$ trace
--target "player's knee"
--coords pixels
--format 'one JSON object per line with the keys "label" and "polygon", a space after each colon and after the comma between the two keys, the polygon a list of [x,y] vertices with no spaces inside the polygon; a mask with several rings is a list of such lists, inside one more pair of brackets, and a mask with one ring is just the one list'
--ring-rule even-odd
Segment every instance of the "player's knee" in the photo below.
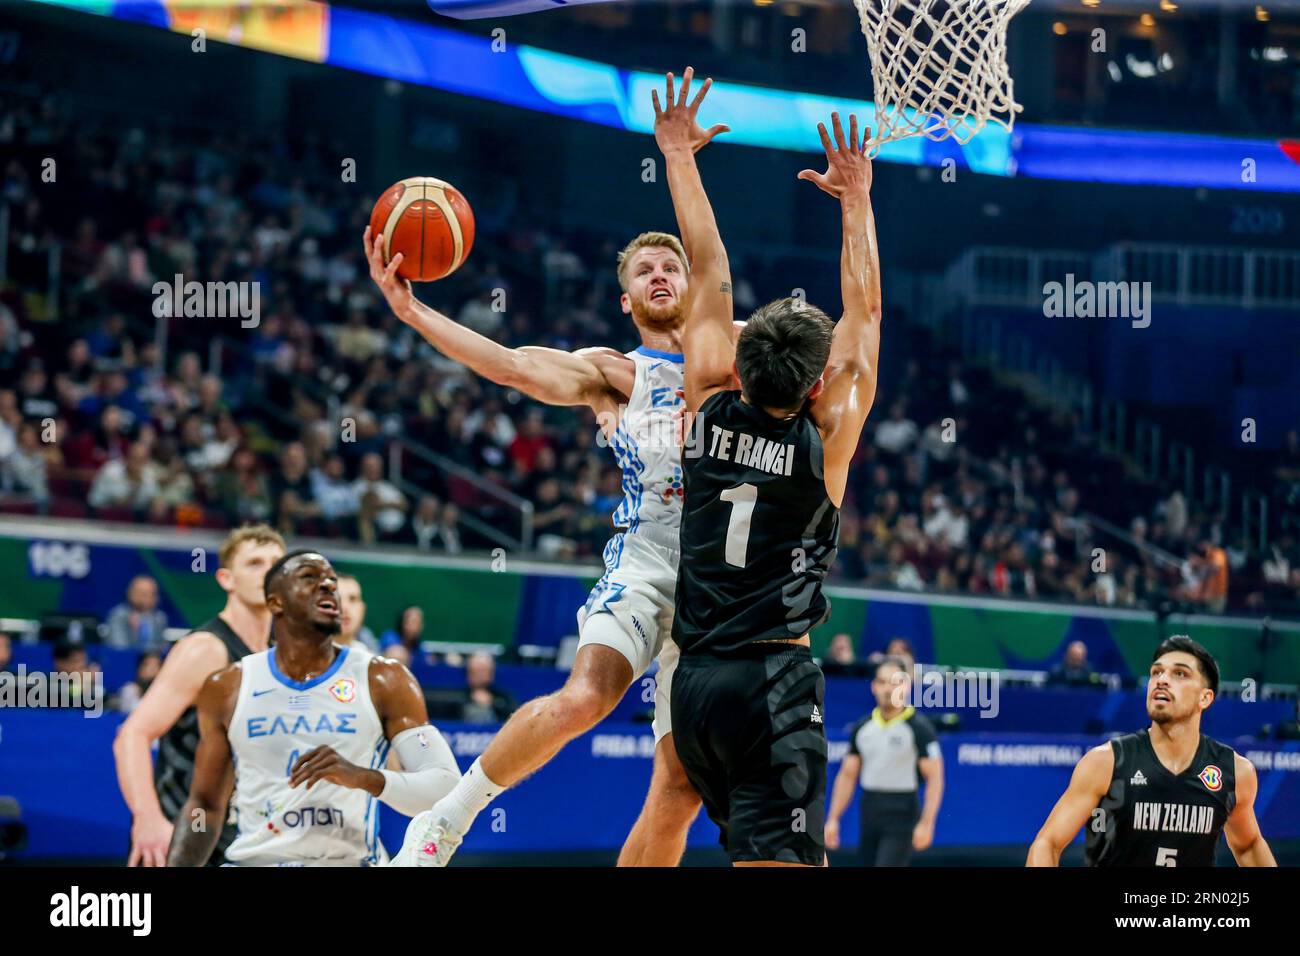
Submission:
{"label": "player's knee", "polygon": [[684,812],[697,807],[701,801],[697,792],[691,783],[681,762],[674,758],[660,758],[658,768],[652,779],[652,792],[666,806],[676,808]]}
{"label": "player's knee", "polygon": [[587,682],[578,681],[569,683],[556,694],[553,713],[557,721],[572,732],[579,733],[596,724],[610,712],[617,703],[619,698]]}

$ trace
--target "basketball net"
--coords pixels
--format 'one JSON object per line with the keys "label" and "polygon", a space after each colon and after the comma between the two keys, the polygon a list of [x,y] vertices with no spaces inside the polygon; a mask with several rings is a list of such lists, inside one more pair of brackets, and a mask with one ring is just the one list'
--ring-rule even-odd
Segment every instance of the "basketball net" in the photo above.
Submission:
{"label": "basketball net", "polygon": [[1021,106],[1014,101],[1013,84],[1006,62],[1006,36],[1009,20],[1027,6],[1030,0],[854,0],[868,46],[872,67],[876,116],[869,152],[873,157],[885,142],[923,134],[934,141],[951,137],[964,146],[991,120],[1010,132]]}

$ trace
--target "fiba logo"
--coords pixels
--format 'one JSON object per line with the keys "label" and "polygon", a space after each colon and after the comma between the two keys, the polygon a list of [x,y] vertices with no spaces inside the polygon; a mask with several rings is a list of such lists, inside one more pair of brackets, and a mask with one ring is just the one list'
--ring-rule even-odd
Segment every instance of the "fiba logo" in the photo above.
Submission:
{"label": "fiba logo", "polygon": [[1212,765],[1207,765],[1198,775],[1198,777],[1208,790],[1217,792],[1222,786],[1222,773],[1219,767]]}

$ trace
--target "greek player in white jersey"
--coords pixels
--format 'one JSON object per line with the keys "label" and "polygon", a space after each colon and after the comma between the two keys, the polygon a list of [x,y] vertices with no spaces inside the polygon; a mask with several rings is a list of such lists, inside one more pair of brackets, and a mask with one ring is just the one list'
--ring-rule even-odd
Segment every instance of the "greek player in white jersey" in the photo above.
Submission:
{"label": "greek player in white jersey", "polygon": [[[224,820],[234,786],[239,833],[225,855],[231,865],[362,866],[388,862],[378,839],[378,799],[411,816],[449,792],[461,775],[448,744],[428,722],[423,695],[412,674],[400,663],[333,643],[340,629],[339,581],[327,559],[313,551],[294,551],[284,556],[267,571],[264,588],[273,623],[273,646],[220,671],[205,682],[197,702],[201,735],[189,798],[178,815],[167,862],[172,866],[201,866],[211,855],[221,827],[194,825],[205,820]],[[398,755],[402,771],[383,768],[390,746]]]}
{"label": "greek player in white jersey", "polygon": [[701,803],[676,756],[669,725],[668,692],[677,654],[670,638],[677,568],[681,486],[679,433],[682,398],[681,332],[687,291],[688,256],[676,236],[650,231],[634,238],[619,255],[620,306],[638,330],[642,346],[628,354],[605,348],[585,348],[572,353],[543,347],[507,348],[458,324],[413,298],[410,284],[396,275],[400,254],[384,264],[381,238],[366,234],[372,276],[396,315],[444,354],[497,384],[517,389],[543,404],[590,407],[623,472],[624,501],[613,518],[618,530],[605,551],[606,573],[579,614],[579,649],[570,676],[561,690],[526,703],[510,718],[450,794],[412,822],[394,865],[445,865],[473,821],[495,796],[540,769],[569,741],[589,730],[615,708],[630,686],[659,657],[655,699],[655,760],[645,805],[620,854],[619,865],[677,865]]}

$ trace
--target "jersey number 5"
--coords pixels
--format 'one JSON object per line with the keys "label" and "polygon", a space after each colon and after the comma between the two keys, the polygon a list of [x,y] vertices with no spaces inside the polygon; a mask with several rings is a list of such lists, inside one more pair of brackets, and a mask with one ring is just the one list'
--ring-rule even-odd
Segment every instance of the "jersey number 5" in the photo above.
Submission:
{"label": "jersey number 5", "polygon": [[747,483],[721,492],[720,500],[732,503],[732,510],[729,522],[725,550],[725,559],[728,564],[742,568],[746,566],[747,549],[753,514],[757,497],[757,486]]}
{"label": "jersey number 5", "polygon": [[1176,859],[1177,848],[1158,847],[1155,865],[1165,867],[1177,867]]}

